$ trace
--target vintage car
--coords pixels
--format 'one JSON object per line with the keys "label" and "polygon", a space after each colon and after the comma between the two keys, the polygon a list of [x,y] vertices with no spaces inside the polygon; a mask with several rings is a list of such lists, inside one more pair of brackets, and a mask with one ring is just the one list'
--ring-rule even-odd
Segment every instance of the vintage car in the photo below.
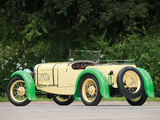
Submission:
{"label": "vintage car", "polygon": [[102,97],[109,99],[113,96],[122,95],[125,97],[129,104],[134,106],[137,105],[141,105],[146,102],[147,97],[154,97],[154,89],[152,80],[150,76],[144,69],[136,67],[135,62],[127,60],[123,60],[101,61],[100,58],[103,55],[100,55],[100,51],[82,50],[70,50],[68,62],[54,62],[46,63],[43,59],[42,63],[35,65],[33,73],[31,70],[27,69],[22,70],[22,68],[11,75],[11,80],[8,85],[7,90],[7,95],[11,103],[17,106],[25,106],[33,100],[37,100],[36,94],[43,92],[47,94],[47,98],[52,98],[57,104],[62,105],[67,105],[71,104],[75,100],[82,100],[83,103],[88,106],[95,106],[100,102]]}

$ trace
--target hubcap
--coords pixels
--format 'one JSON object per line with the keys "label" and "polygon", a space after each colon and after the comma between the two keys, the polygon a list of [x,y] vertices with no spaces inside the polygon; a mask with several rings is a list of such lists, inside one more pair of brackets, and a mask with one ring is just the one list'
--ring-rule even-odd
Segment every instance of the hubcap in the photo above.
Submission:
{"label": "hubcap", "polygon": [[20,87],[17,89],[17,93],[21,96],[23,96],[25,93],[25,88],[24,87]]}
{"label": "hubcap", "polygon": [[96,90],[94,86],[90,86],[87,90],[87,91],[90,95],[94,95],[95,94],[95,90]]}
{"label": "hubcap", "polygon": [[126,81],[127,88],[128,87],[137,87],[137,82],[136,84],[133,80],[133,78],[128,78]]}
{"label": "hubcap", "polygon": [[123,80],[124,86],[128,92],[133,93],[137,93],[135,92],[139,91],[141,84],[140,79],[138,75],[138,74],[133,71],[127,71],[124,75]]}

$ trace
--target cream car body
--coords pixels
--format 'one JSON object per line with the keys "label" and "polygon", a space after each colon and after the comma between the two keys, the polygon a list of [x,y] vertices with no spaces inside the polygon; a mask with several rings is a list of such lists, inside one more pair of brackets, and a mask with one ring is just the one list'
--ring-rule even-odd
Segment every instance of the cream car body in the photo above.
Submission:
{"label": "cream car body", "polygon": [[[84,69],[73,69],[72,66],[73,64],[77,64],[82,63],[82,61],[78,62],[79,61],[76,61],[69,64],[67,63],[69,62],[59,63],[42,63],[36,66],[35,71],[35,84],[37,89],[40,90],[51,93],[58,94],[69,95],[73,95],[75,90],[76,81],[78,77],[78,76]],[[85,69],[90,68],[94,68],[98,69],[104,74],[107,79],[109,84],[111,83],[109,72],[112,70],[114,74],[112,76],[112,86],[115,88],[117,88],[117,76],[120,70],[125,67],[128,66],[135,67],[136,69],[136,65],[133,63],[116,64],[116,63],[110,63],[106,64],[99,64],[92,66],[87,66]],[[87,62],[90,63],[92,62]],[[85,60],[84,62],[86,62]]]}

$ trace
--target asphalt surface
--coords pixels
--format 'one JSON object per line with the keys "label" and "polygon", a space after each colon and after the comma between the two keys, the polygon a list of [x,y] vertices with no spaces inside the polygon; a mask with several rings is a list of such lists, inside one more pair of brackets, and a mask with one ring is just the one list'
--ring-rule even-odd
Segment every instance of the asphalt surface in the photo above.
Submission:
{"label": "asphalt surface", "polygon": [[55,103],[52,101],[42,101],[44,102],[38,101],[32,101],[29,105],[22,107],[17,107],[13,105],[9,102],[0,102],[0,120],[160,120],[160,102],[147,102],[142,106],[131,106],[125,101],[101,101],[99,105],[97,106],[86,106],[80,101],[76,101],[71,104],[72,105],[66,106],[60,106]]}

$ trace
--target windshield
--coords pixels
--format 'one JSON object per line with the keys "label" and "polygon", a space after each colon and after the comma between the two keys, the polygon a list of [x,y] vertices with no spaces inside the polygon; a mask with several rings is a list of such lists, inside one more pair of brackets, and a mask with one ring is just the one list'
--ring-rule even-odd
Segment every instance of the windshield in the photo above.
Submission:
{"label": "windshield", "polygon": [[77,60],[84,60],[97,62],[99,59],[100,55],[100,51],[85,50],[70,50],[69,58],[69,62]]}

